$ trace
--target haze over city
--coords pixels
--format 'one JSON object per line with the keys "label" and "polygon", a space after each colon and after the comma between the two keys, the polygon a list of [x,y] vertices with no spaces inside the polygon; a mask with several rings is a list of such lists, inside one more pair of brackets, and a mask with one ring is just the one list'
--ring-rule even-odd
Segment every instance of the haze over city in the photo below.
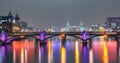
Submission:
{"label": "haze over city", "polygon": [[64,26],[66,25],[66,21],[69,21],[70,23],[70,25],[79,25],[81,20],[82,22],[83,20],[83,22],[85,26],[89,26],[95,23],[95,24],[99,23],[103,23],[105,22],[107,17],[112,16],[120,16],[120,6],[119,8],[120,4],[119,5],[120,1],[120,0],[113,0],[115,1],[111,0],[1,0],[0,5],[0,15],[7,15],[10,10],[14,16],[18,11],[19,17],[20,15],[21,20],[23,20],[27,22],[29,26],[33,26],[34,27],[39,28],[43,26],[52,26],[50,25],[57,26]]}

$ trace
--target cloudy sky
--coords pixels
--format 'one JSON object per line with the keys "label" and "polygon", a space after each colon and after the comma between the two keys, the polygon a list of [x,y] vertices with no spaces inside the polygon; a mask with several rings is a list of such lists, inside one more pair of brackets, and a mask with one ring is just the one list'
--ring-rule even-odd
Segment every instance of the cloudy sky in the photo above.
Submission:
{"label": "cloudy sky", "polygon": [[17,13],[18,10],[19,15],[21,18],[21,20],[23,20],[27,22],[28,22],[29,26],[34,26],[38,28],[45,26],[49,26],[53,25],[58,27],[59,26],[64,26],[66,25],[66,21],[69,21],[71,25],[79,25],[81,20],[82,22],[83,20],[84,25],[89,26],[92,24],[104,23],[105,22],[107,17],[112,16],[120,16],[120,0],[0,0],[0,15],[7,15],[9,11],[12,11],[13,16],[14,15]]}

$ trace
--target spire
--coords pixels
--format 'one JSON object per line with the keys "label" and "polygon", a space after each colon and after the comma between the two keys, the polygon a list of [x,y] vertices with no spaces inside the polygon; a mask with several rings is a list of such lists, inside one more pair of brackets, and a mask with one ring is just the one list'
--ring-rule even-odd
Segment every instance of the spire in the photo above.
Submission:
{"label": "spire", "polygon": [[66,31],[68,32],[70,29],[70,25],[69,21],[67,21],[66,26]]}
{"label": "spire", "polygon": [[8,17],[13,17],[11,11],[9,11]]}
{"label": "spire", "polygon": [[83,22],[81,20],[80,25],[81,26],[83,26]]}
{"label": "spire", "polygon": [[80,31],[83,31],[84,29],[83,25],[83,21],[81,21],[80,24]]}
{"label": "spire", "polygon": [[20,19],[18,13],[17,13],[15,17],[15,21],[19,21]]}
{"label": "spire", "polygon": [[67,21],[66,26],[69,27],[70,25],[69,21]]}
{"label": "spire", "polygon": [[13,19],[13,17],[11,11],[9,11],[8,18],[11,22]]}

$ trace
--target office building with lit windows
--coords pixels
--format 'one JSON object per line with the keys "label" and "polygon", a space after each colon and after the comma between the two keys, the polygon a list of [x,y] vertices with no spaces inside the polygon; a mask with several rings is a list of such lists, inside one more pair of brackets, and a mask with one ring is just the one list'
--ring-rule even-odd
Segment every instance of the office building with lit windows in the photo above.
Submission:
{"label": "office building with lit windows", "polygon": [[111,29],[115,31],[120,29],[120,17],[108,17],[106,21],[106,28],[107,28]]}

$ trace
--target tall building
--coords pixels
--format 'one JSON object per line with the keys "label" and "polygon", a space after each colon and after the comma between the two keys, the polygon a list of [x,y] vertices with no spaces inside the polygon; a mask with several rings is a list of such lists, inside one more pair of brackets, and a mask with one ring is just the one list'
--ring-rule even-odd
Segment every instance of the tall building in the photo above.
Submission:
{"label": "tall building", "polygon": [[69,21],[67,21],[66,26],[66,30],[67,32],[70,31],[70,25]]}
{"label": "tall building", "polygon": [[119,30],[120,28],[120,17],[108,17],[106,21],[106,28],[109,28],[113,30]]}
{"label": "tall building", "polygon": [[79,26],[80,30],[81,31],[85,30],[83,24],[82,20],[80,23],[80,28]]}

